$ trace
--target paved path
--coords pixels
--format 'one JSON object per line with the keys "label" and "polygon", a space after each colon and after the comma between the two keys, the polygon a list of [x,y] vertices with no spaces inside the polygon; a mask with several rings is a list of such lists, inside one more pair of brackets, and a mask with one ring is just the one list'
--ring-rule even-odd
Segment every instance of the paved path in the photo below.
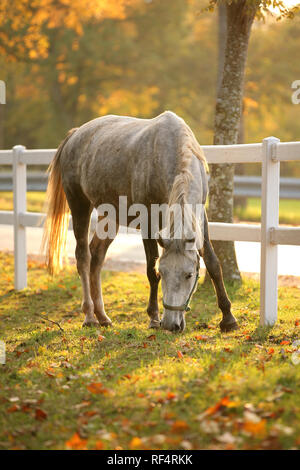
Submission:
{"label": "paved path", "polygon": [[[145,258],[142,241],[140,235],[128,235],[120,233],[116,238],[109,248],[107,256],[108,260],[120,262],[126,266],[126,262],[141,264],[141,266],[145,264]],[[240,270],[244,272],[249,272],[256,273],[260,271],[260,244],[248,242],[235,242],[237,257]],[[300,246],[279,246],[279,274],[286,275],[300,276]],[[28,254],[39,254],[42,233],[42,229],[38,228],[27,228],[27,248]],[[13,226],[0,225],[0,251],[6,250],[13,251]],[[67,244],[69,256],[74,256],[75,246],[75,239],[72,231],[69,231]],[[202,267],[204,266],[201,259]]]}

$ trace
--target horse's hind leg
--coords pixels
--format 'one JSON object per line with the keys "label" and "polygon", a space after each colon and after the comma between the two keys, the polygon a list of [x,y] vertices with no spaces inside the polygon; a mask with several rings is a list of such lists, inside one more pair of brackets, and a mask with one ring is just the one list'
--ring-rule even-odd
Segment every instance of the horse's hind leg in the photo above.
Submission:
{"label": "horse's hind leg", "polygon": [[224,285],[222,272],[221,268],[220,263],[214,251],[209,239],[207,216],[205,212],[204,219],[204,236],[203,257],[206,267],[213,282],[217,296],[218,300],[218,305],[222,312],[223,316],[222,320],[220,323],[220,328],[222,332],[227,332],[238,328],[237,322],[235,318],[231,312],[231,303],[229,299]]}
{"label": "horse's hind leg", "polygon": [[91,261],[90,270],[90,284],[91,294],[94,305],[94,312],[101,326],[108,326],[112,324],[110,319],[105,312],[102,294],[101,281],[101,271],[104,261],[107,250],[113,239],[108,238],[106,239],[99,239],[96,233],[95,233],[92,240],[90,244]]}
{"label": "horse's hind leg", "polygon": [[92,206],[90,202],[83,193],[81,189],[77,187],[75,191],[73,187],[72,192],[67,190],[66,193],[72,216],[74,235],[76,239],[76,248],[75,253],[78,273],[81,279],[83,296],[82,303],[82,310],[85,315],[83,326],[89,326],[99,324],[94,315],[94,306],[90,291],[90,261],[91,257],[88,243],[88,239],[91,211],[92,213]]}
{"label": "horse's hind leg", "polygon": [[160,326],[158,303],[157,297],[159,280],[160,280],[159,276],[156,271],[155,266],[157,260],[159,256],[158,248],[156,240],[143,238],[143,242],[146,256],[147,264],[147,275],[150,285],[150,292],[149,301],[147,309],[147,312],[150,318],[149,328],[159,328]]}

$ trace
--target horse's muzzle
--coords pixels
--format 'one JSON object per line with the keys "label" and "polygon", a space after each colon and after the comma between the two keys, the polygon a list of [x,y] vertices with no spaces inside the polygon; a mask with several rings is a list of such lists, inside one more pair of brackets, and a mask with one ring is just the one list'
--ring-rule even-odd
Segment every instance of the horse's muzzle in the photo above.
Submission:
{"label": "horse's muzzle", "polygon": [[161,327],[166,330],[168,330],[174,332],[180,332],[184,331],[186,324],[183,312],[165,312],[162,319],[161,323]]}

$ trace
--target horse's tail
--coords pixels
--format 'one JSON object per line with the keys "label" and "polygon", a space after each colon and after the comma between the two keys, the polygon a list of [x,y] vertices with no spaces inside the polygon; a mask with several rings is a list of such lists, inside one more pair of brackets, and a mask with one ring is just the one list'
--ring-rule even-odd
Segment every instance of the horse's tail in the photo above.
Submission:
{"label": "horse's tail", "polygon": [[46,252],[46,262],[48,270],[52,275],[59,272],[63,265],[63,261],[65,257],[66,240],[68,228],[70,210],[69,209],[65,193],[62,184],[62,180],[60,166],[60,159],[65,145],[69,139],[78,128],[74,128],[68,132],[67,136],[61,143],[48,169],[49,174],[49,178],[47,190],[47,203],[48,209],[45,223],[41,249]]}

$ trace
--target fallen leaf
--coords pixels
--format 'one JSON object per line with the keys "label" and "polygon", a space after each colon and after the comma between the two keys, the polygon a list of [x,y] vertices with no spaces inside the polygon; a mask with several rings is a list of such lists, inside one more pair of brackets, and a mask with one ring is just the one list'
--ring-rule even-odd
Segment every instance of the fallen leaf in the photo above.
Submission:
{"label": "fallen leaf", "polygon": [[79,409],[90,405],[92,403],[89,401],[84,401],[79,404],[75,405],[74,404],[74,408]]}
{"label": "fallen leaf", "polygon": [[45,373],[48,377],[53,378],[55,378],[55,373],[53,372],[55,372],[53,368],[50,368],[46,370]]}
{"label": "fallen leaf", "polygon": [[96,382],[88,385],[87,388],[90,392],[94,394],[98,394],[103,393],[103,384],[101,383],[96,383]]}
{"label": "fallen leaf", "polygon": [[7,410],[8,413],[12,413],[20,410],[20,406],[16,404],[13,405],[9,408]]}
{"label": "fallen leaf", "polygon": [[45,420],[47,417],[47,413],[41,409],[40,408],[36,408],[35,413],[35,418],[36,420],[41,421]]}
{"label": "fallen leaf", "polygon": [[98,440],[95,445],[95,450],[102,450],[104,447],[104,445],[102,441]]}
{"label": "fallen leaf", "polygon": [[183,449],[188,450],[192,450],[193,448],[193,446],[191,442],[187,440],[184,440],[180,442],[180,445]]}
{"label": "fallen leaf", "polygon": [[195,337],[196,340],[203,341],[207,341],[208,337],[209,336],[197,335]]}
{"label": "fallen leaf", "polygon": [[9,401],[14,403],[18,401],[19,401],[19,397],[11,397],[10,399],[9,397]]}
{"label": "fallen leaf", "polygon": [[94,416],[98,414],[98,411],[94,410],[88,410],[83,413],[85,415],[83,416],[90,417]]}
{"label": "fallen leaf", "polygon": [[244,430],[252,434],[253,435],[261,435],[265,434],[266,428],[266,420],[264,419],[261,420],[257,422],[247,421],[245,421],[243,426]]}
{"label": "fallen leaf", "polygon": [[200,427],[203,432],[210,434],[210,433],[217,434],[219,431],[219,426],[217,422],[212,420],[208,421],[204,421],[200,423]]}
{"label": "fallen leaf", "polygon": [[183,432],[188,429],[189,429],[189,426],[185,421],[181,420],[176,420],[172,425],[171,430],[174,432]]}
{"label": "fallen leaf", "polygon": [[172,392],[168,392],[167,395],[167,400],[174,400],[176,398],[176,394]]}
{"label": "fallen leaf", "polygon": [[217,437],[217,440],[223,443],[229,444],[233,444],[236,440],[236,438],[230,433],[229,432],[225,432],[224,434]]}
{"label": "fallen leaf", "polygon": [[138,437],[134,437],[130,442],[129,447],[131,450],[139,449],[141,448],[143,444],[142,440]]}
{"label": "fallen leaf", "polygon": [[156,335],[153,334],[147,337],[147,339],[151,341],[157,340],[156,339]]}
{"label": "fallen leaf", "polygon": [[86,448],[87,440],[85,439],[81,439],[81,438],[77,432],[75,432],[71,438],[66,442],[66,447],[70,449],[77,450],[85,450]]}
{"label": "fallen leaf", "polygon": [[225,396],[218,402],[213,406],[208,408],[204,413],[204,415],[210,415],[208,416],[215,414],[218,410],[219,412],[220,408],[230,406],[231,403],[235,403],[230,401],[229,397]]}

